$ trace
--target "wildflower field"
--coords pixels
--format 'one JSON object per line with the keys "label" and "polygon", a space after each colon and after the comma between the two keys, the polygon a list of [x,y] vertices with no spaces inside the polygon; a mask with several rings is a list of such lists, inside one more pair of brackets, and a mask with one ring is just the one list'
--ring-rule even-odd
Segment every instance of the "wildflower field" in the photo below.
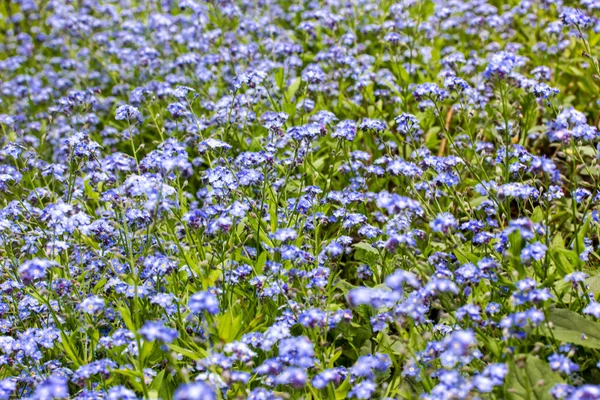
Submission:
{"label": "wildflower field", "polygon": [[224,399],[600,399],[600,131],[600,0],[6,0],[0,4],[0,399],[152,399],[201,400]]}

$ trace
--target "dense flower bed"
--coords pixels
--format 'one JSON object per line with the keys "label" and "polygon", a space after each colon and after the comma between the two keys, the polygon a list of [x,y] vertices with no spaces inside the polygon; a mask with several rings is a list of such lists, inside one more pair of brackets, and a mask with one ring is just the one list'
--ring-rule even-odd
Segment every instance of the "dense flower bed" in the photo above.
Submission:
{"label": "dense flower bed", "polygon": [[7,0],[0,5],[0,399],[27,397],[37,399],[341,399],[345,398],[504,399],[600,399],[600,348],[599,201],[600,2],[596,0],[398,0],[245,1],[143,0]]}

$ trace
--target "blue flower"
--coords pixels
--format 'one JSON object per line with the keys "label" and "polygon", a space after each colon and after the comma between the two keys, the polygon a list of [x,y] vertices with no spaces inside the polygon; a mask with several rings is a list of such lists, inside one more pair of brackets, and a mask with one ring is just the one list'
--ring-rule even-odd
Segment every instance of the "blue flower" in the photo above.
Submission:
{"label": "blue flower", "polygon": [[194,382],[181,385],[178,387],[173,396],[173,400],[213,400],[217,399],[216,393],[213,389],[209,384],[199,381]]}
{"label": "blue flower", "polygon": [[600,318],[600,303],[599,303],[595,301],[592,301],[582,310],[584,314],[591,315],[595,317],[596,318]]}
{"label": "blue flower", "polygon": [[376,384],[368,380],[365,380],[353,386],[351,390],[347,393],[349,398],[365,399],[370,399],[377,388]]}
{"label": "blue flower", "polygon": [[105,300],[97,296],[90,296],[82,301],[79,305],[79,309],[84,312],[88,314],[97,314],[103,310],[105,306]]}
{"label": "blue flower", "polygon": [[446,234],[452,229],[458,228],[458,222],[452,214],[448,213],[439,213],[433,221],[430,222],[430,226],[433,232],[438,232]]}
{"label": "blue flower", "polygon": [[140,119],[141,115],[138,109],[138,108],[128,105],[120,105],[116,110],[116,115],[115,119],[118,120],[136,120],[136,121]]}
{"label": "blue flower", "polygon": [[36,386],[33,396],[33,398],[38,399],[50,400],[51,399],[61,399],[69,397],[69,392],[66,378],[52,375],[41,383]]}
{"label": "blue flower", "polygon": [[158,340],[162,341],[166,343],[170,343],[177,339],[179,335],[178,330],[165,327],[163,323],[159,321],[147,321],[139,331],[140,335],[146,340],[151,341]]}
{"label": "blue flower", "polygon": [[25,285],[29,284],[35,280],[40,279],[45,277],[48,269],[52,267],[57,265],[57,263],[49,260],[40,259],[36,258],[37,259],[29,260],[25,261],[19,268],[19,272],[22,280]]}
{"label": "blue flower", "polygon": [[14,392],[16,389],[16,380],[9,378],[1,380],[0,381],[0,399],[4,400],[8,400]]}
{"label": "blue flower", "polygon": [[525,58],[506,51],[502,51],[493,54],[490,58],[486,67],[483,73],[486,79],[490,79],[494,77],[501,79],[506,78],[513,70],[515,68],[524,64],[525,62]]}
{"label": "blue flower", "polygon": [[308,378],[306,372],[302,369],[294,367],[289,367],[285,369],[279,374],[275,377],[274,381],[276,384],[280,384],[284,385],[288,384],[297,389],[301,389],[305,385]]}
{"label": "blue flower", "polygon": [[205,311],[210,314],[215,315],[219,313],[219,302],[216,296],[209,292],[201,291],[191,296],[188,302],[188,307],[191,312],[195,314],[201,313]]}
{"label": "blue flower", "polygon": [[337,138],[344,139],[348,141],[353,141],[356,135],[357,129],[356,122],[353,120],[343,120],[337,124],[334,130],[331,135],[333,138]]}
{"label": "blue flower", "polygon": [[546,245],[538,241],[532,244],[528,244],[521,252],[521,259],[524,263],[528,263],[532,260],[540,261],[545,255],[548,248]]}
{"label": "blue flower", "polygon": [[581,28],[586,28],[591,22],[591,18],[585,14],[581,10],[568,7],[563,7],[559,17],[563,23],[563,24],[568,25],[575,25]]}
{"label": "blue flower", "polygon": [[571,361],[567,356],[560,354],[553,354],[547,358],[550,366],[552,370],[562,372],[566,374],[570,374],[579,370],[579,366]]}

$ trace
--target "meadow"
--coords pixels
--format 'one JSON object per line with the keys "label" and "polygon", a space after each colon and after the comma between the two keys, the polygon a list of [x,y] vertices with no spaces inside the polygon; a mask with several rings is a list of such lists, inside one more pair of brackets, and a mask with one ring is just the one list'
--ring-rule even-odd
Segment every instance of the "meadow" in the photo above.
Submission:
{"label": "meadow", "polygon": [[4,0],[0,5],[0,399],[214,400],[371,399],[600,399],[600,166],[600,0]]}

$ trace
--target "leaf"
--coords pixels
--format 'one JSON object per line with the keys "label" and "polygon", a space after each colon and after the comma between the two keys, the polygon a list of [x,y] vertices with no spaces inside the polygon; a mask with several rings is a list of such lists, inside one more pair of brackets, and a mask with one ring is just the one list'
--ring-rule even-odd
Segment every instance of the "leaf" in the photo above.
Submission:
{"label": "leaf", "polygon": [[112,369],[111,372],[112,373],[123,375],[129,378],[131,378],[127,380],[127,382],[132,385],[135,390],[142,393],[143,389],[141,384],[139,381],[140,377],[138,372],[136,371],[120,369]]}
{"label": "leaf", "polygon": [[585,284],[588,288],[588,292],[590,292],[596,295],[600,292],[600,274],[595,276],[590,277],[584,281]]}
{"label": "leaf", "polygon": [[557,234],[552,241],[551,245],[551,249],[556,247],[557,248],[564,248],[564,240],[560,234]]}
{"label": "leaf", "polygon": [[244,219],[242,219],[236,228],[236,233],[238,236],[242,236],[246,227],[246,220]]}
{"label": "leaf", "polygon": [[153,352],[156,342],[152,341],[153,342],[148,341],[144,341],[142,346],[142,350],[140,353],[140,359],[143,361],[148,359],[148,358]]}
{"label": "leaf", "polygon": [[216,324],[219,338],[226,343],[228,343],[236,339],[242,328],[242,313],[235,309],[223,314],[216,317]]}
{"label": "leaf", "polygon": [[83,363],[77,356],[75,352],[75,347],[71,337],[69,337],[63,332],[61,332],[60,335],[62,340],[62,344],[65,351],[71,360],[76,365],[74,366],[79,367]]}
{"label": "leaf", "polygon": [[156,391],[160,389],[163,379],[165,372],[164,368],[163,370],[158,373],[154,378],[149,388],[150,390],[154,390]]}
{"label": "leaf", "polygon": [[355,259],[362,261],[371,262],[375,262],[379,258],[379,254],[377,250],[368,243],[366,242],[360,242],[353,245],[354,248],[356,249],[354,253]]}
{"label": "leaf", "polygon": [[255,264],[255,268],[254,269],[256,274],[262,274],[265,265],[267,260],[268,254],[265,250],[259,256]]}
{"label": "leaf", "polygon": [[572,311],[564,309],[554,309],[549,312],[548,320],[553,326],[551,333],[548,327],[539,331],[544,336],[552,338],[553,337],[557,340],[586,347],[600,349],[600,323],[591,321]]}
{"label": "leaf", "polygon": [[506,377],[504,387],[506,400],[525,400],[536,399],[538,400],[553,399],[549,391],[555,384],[563,382],[559,374],[553,372],[545,361],[528,354],[524,362],[524,366],[516,365],[521,362],[510,361],[508,364],[509,371]]}
{"label": "leaf", "polygon": [[293,80],[291,84],[289,86],[286,93],[287,94],[287,98],[291,100],[298,90],[301,84],[301,77],[297,77],[297,78]]}
{"label": "leaf", "polygon": [[103,278],[95,285],[93,289],[93,293],[97,293],[101,290],[103,290],[106,283],[108,281],[107,278]]}
{"label": "leaf", "polygon": [[282,90],[285,82],[284,79],[284,72],[283,68],[277,68],[275,71],[275,81],[279,89]]}
{"label": "leaf", "polygon": [[454,254],[460,262],[464,264],[469,262],[476,263],[478,262],[480,258],[473,254],[467,251],[465,251],[457,248],[454,250]]}
{"label": "leaf", "polygon": [[479,196],[469,201],[469,205],[472,207],[476,207],[480,205],[483,201],[488,200],[488,197],[486,196]]}
{"label": "leaf", "polygon": [[[264,242],[270,247],[275,247],[273,243],[266,232],[265,233],[265,229],[268,229],[268,227],[261,223],[261,228],[259,234],[260,240]],[[245,219],[245,223],[247,223],[251,226],[252,230],[252,233],[255,234],[259,227],[258,222],[256,219]]]}
{"label": "leaf", "polygon": [[124,304],[118,304],[117,307],[120,312],[123,319],[127,327],[130,331],[135,332],[137,331],[133,322],[131,318],[131,315],[129,310]]}
{"label": "leaf", "polygon": [[530,218],[532,222],[538,223],[543,221],[544,219],[544,214],[541,208],[538,206],[537,208],[536,206]]}
{"label": "leaf", "polygon": [[576,258],[576,253],[572,251],[562,248],[555,248],[551,254],[557,268],[560,272],[562,277],[572,272],[573,272],[573,264],[572,260],[575,254]]}
{"label": "leaf", "polygon": [[333,368],[335,366],[335,362],[342,354],[342,348],[338,348],[330,358],[329,361],[329,368]]}
{"label": "leaf", "polygon": [[178,345],[168,344],[169,348],[174,351],[189,358],[193,360],[199,360],[208,355],[207,351],[203,351],[203,354],[197,354],[194,352],[190,350],[177,346]]}
{"label": "leaf", "polygon": [[[579,227],[579,231],[578,231],[577,235],[572,244],[572,248],[575,249],[579,249],[580,252],[584,250],[585,248],[585,244],[584,239],[586,236],[589,229],[591,218],[588,217],[585,221],[583,225]],[[577,262],[581,262],[578,256],[577,258]],[[575,253],[577,257],[577,255],[579,254]]]}
{"label": "leaf", "polygon": [[523,246],[523,241],[521,235],[519,231],[516,231],[509,235],[509,240],[510,246],[509,248],[511,256],[511,261],[513,268],[519,272],[519,277],[522,277],[526,275],[526,271],[521,262],[520,256]]}
{"label": "leaf", "polygon": [[335,286],[342,291],[342,293],[346,295],[349,291],[357,287],[358,286],[353,285],[345,280],[341,279],[335,282]]}

